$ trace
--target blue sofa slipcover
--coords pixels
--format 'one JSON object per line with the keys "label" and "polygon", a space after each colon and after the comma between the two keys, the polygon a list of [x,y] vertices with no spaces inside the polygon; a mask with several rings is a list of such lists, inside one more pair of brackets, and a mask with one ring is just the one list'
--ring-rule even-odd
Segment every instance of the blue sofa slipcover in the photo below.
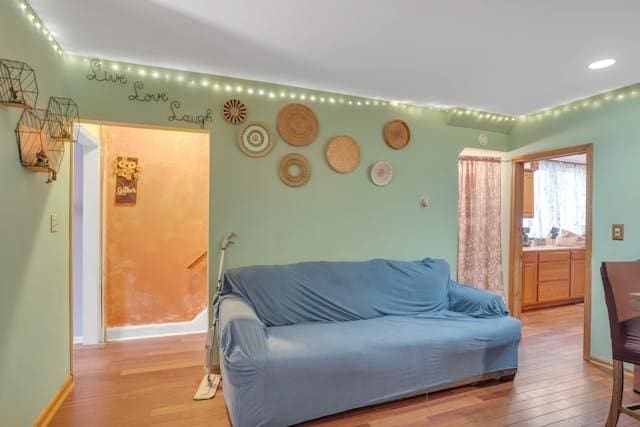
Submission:
{"label": "blue sofa slipcover", "polygon": [[224,276],[217,307],[223,392],[231,421],[235,427],[284,426],[351,409],[401,398],[484,378],[513,375],[517,367],[517,350],[521,335],[521,321],[511,318],[500,296],[457,283],[450,279],[449,265],[444,260],[428,259],[408,262],[377,259],[363,262],[309,262],[278,266],[254,266],[228,270]]}

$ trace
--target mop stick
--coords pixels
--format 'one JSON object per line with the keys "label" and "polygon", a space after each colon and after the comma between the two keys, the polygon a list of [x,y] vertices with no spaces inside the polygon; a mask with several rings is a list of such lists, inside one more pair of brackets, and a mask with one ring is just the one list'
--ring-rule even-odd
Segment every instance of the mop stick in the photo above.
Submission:
{"label": "mop stick", "polygon": [[[205,400],[213,398],[221,381],[221,374],[213,374],[213,357],[216,347],[217,319],[216,313],[213,313],[213,319],[211,327],[208,330],[205,345],[205,356],[204,365],[206,373],[200,383],[193,398],[195,400]],[[237,235],[232,232],[224,236],[221,246],[221,253],[220,257],[216,289],[213,302],[217,301],[221,287],[222,275],[223,267],[224,263],[225,251],[228,245],[233,243],[232,239]]]}

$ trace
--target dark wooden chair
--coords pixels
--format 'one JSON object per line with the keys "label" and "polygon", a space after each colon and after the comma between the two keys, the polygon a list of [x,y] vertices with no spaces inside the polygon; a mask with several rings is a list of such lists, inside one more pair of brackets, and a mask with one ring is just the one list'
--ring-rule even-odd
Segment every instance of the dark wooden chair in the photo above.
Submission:
{"label": "dark wooden chair", "polygon": [[640,292],[640,262],[602,262],[601,271],[610,326],[613,361],[613,387],[611,404],[606,427],[616,427],[621,412],[640,421],[640,414],[634,411],[640,408],[640,404],[622,405],[624,381],[624,362],[640,365],[640,301],[635,301],[632,294]]}

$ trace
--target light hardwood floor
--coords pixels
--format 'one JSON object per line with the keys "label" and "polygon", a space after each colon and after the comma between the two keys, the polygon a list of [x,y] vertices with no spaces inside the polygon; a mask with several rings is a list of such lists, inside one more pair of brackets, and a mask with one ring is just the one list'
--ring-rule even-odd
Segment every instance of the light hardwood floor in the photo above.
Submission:
{"label": "light hardwood floor", "polygon": [[[361,427],[414,426],[603,426],[607,415],[612,383],[610,369],[582,361],[582,306],[566,306],[524,313],[523,339],[520,345],[519,371],[514,382],[491,382],[403,400],[347,412],[306,423],[307,426],[356,426]],[[102,348],[94,346],[80,346],[76,348],[75,371],[76,387],[52,421],[51,426],[229,426],[222,394],[209,401],[192,402],[192,395],[202,375],[201,367],[203,335],[192,335],[111,343]],[[630,390],[631,377],[627,376],[626,401],[640,398]],[[639,424],[622,414],[618,426],[630,426]]]}

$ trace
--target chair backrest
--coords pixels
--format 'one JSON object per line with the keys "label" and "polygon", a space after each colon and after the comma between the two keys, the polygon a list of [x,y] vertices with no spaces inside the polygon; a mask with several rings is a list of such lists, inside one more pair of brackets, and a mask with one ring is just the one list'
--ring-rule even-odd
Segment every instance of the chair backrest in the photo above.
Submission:
{"label": "chair backrest", "polygon": [[613,358],[619,360],[636,364],[640,364],[640,262],[636,261],[628,262],[602,262],[601,272],[609,318],[612,346]]}

